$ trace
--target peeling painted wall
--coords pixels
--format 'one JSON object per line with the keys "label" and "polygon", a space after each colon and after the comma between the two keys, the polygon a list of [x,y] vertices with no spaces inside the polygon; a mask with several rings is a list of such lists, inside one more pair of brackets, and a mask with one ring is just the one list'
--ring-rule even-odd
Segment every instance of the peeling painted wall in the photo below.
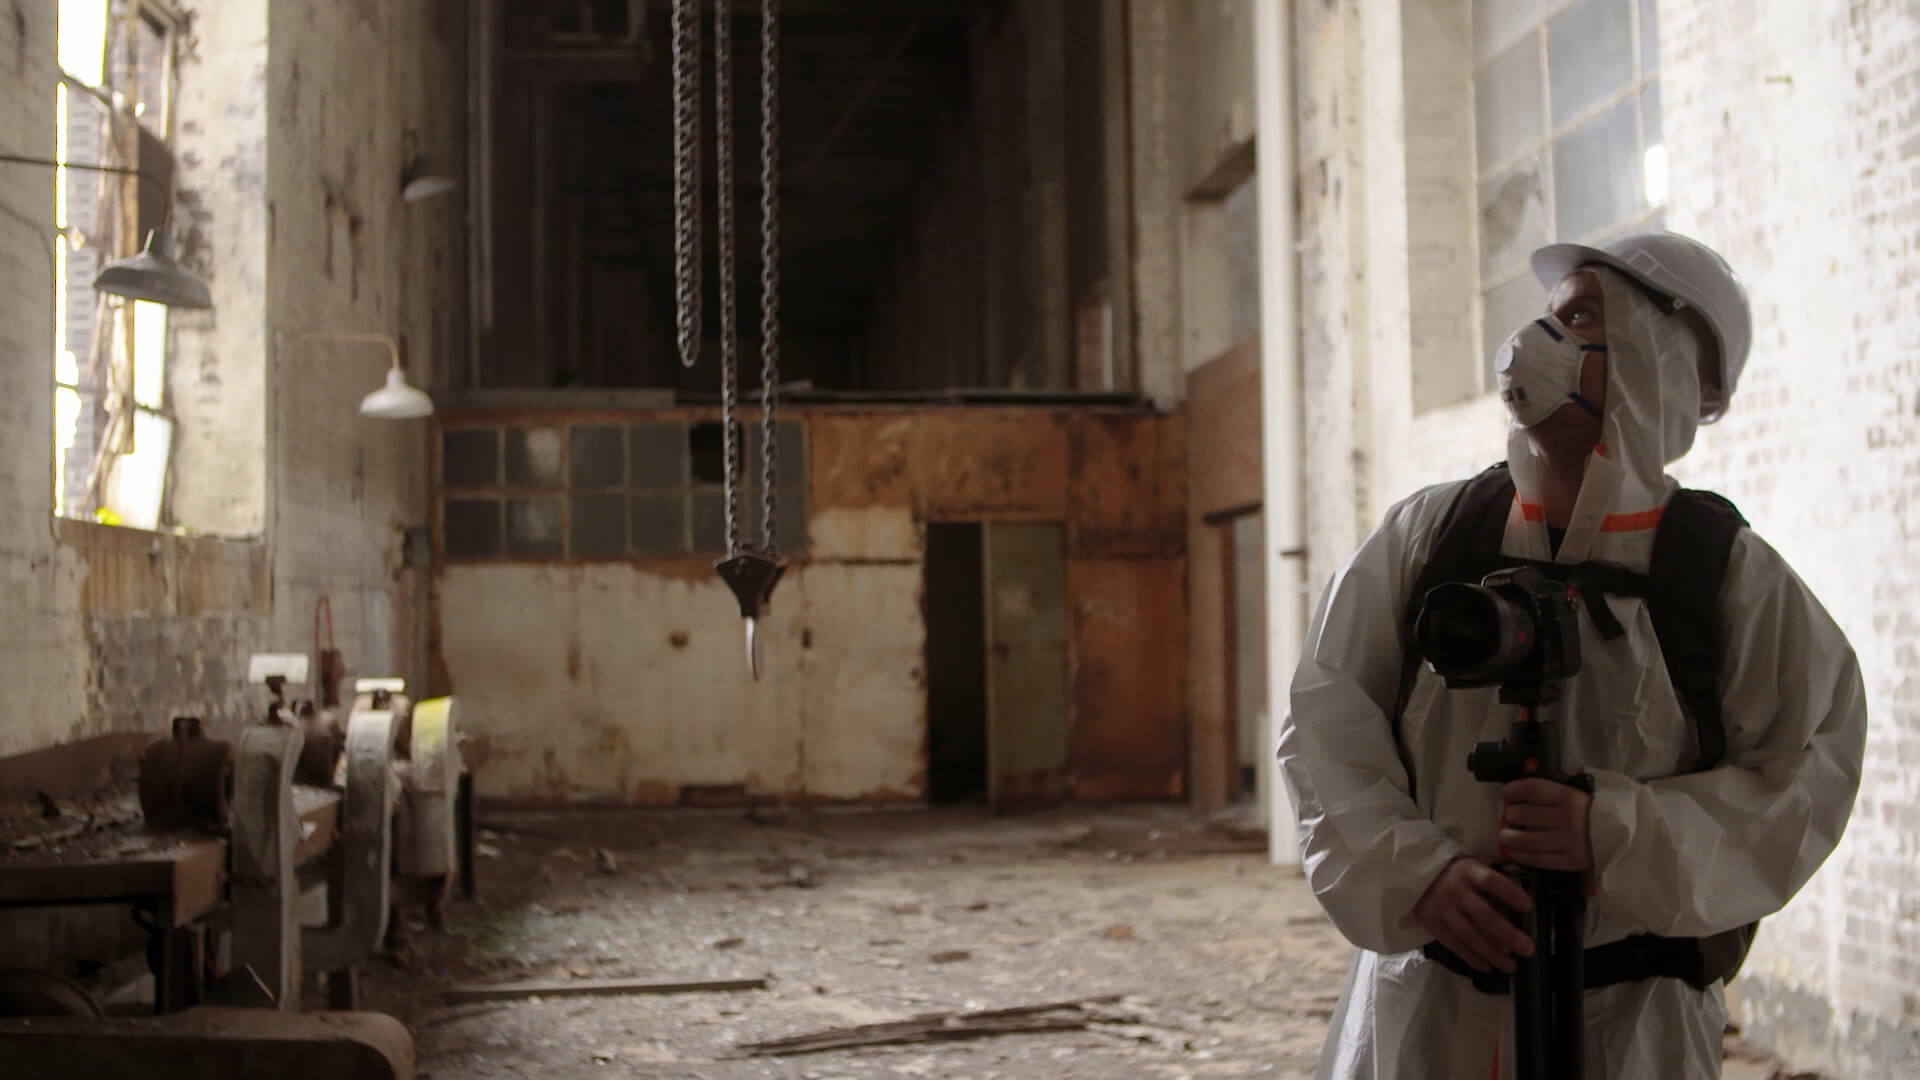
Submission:
{"label": "peeling painted wall", "polygon": [[213,736],[230,738],[265,705],[264,691],[246,686],[248,657],[263,639],[271,600],[264,546],[258,542],[182,537],[62,520],[59,532],[86,567],[79,596],[89,657],[86,722],[72,736],[87,737],[133,731],[164,732],[173,715],[200,715]]}
{"label": "peeling painted wall", "polygon": [[[747,679],[737,607],[703,555],[565,562],[452,562],[436,571],[435,662],[484,748],[476,783],[482,796],[525,801],[655,803],[776,796],[794,799],[888,801],[921,799],[926,787],[925,526],[929,521],[1058,522],[1066,539],[1066,624],[1076,626],[1062,732],[1071,736],[1070,773],[1086,797],[1179,797],[1185,783],[1185,429],[1181,417],[1127,412],[970,408],[922,410],[789,410],[805,417],[810,475],[807,547],[775,591],[762,682]],[[706,418],[699,410],[623,415],[621,422]],[[445,416],[445,425],[503,423],[501,416],[475,413]],[[1164,626],[1164,636],[1132,633],[1142,624]]]}
{"label": "peeling painted wall", "polygon": [[268,354],[267,259],[273,226],[268,212],[268,4],[228,4],[194,18],[180,50],[174,143],[179,189],[174,225],[178,258],[210,287],[212,310],[170,312],[169,397],[177,425],[170,497],[173,520],[200,531],[225,536],[263,536],[266,528],[267,484],[266,358]]}
{"label": "peeling painted wall", "polygon": [[434,4],[345,5],[317,0],[271,0],[268,19],[267,316],[268,514],[274,603],[268,638],[274,649],[312,650],[321,598],[331,604],[335,645],[343,652],[350,676],[398,674],[424,680],[422,595],[401,565],[404,529],[426,524],[428,424],[363,419],[356,411],[360,398],[380,384],[387,357],[380,345],[298,341],[309,332],[379,332],[398,338],[410,382],[429,388],[445,384],[445,371],[464,350],[464,204],[467,187],[421,203],[401,201],[409,137],[440,168],[465,160],[464,29]]}

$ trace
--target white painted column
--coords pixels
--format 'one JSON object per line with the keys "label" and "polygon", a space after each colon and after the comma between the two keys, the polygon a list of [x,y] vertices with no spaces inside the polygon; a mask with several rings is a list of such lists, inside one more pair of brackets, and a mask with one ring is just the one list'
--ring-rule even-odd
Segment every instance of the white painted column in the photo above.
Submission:
{"label": "white painted column", "polygon": [[1259,759],[1259,785],[1268,801],[1269,859],[1274,864],[1299,865],[1300,859],[1292,803],[1276,766],[1277,726],[1289,699],[1290,686],[1304,632],[1305,614],[1302,588],[1305,539],[1299,340],[1295,138],[1293,107],[1292,0],[1257,0],[1253,39],[1257,117],[1259,232],[1258,236],[1261,344],[1263,507],[1267,565],[1268,704]]}

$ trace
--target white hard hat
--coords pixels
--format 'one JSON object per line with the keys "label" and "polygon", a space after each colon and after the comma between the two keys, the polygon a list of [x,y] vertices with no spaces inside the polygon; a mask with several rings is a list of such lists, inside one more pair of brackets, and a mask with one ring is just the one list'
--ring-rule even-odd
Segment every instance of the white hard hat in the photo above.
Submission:
{"label": "white hard hat", "polygon": [[1552,244],[1536,250],[1531,257],[1532,270],[1543,287],[1551,292],[1562,279],[1582,266],[1597,263],[1610,266],[1656,292],[1680,300],[1700,313],[1716,337],[1721,361],[1719,400],[1706,403],[1705,423],[1719,419],[1732,398],[1747,358],[1752,337],[1752,316],[1746,292],[1735,273],[1718,253],[1693,239],[1670,232],[1646,232],[1621,236],[1596,248],[1575,244]]}

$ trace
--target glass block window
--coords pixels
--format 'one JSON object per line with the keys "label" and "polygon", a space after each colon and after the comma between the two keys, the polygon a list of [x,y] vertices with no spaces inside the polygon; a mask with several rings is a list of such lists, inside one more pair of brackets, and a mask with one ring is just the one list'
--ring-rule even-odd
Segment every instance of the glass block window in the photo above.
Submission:
{"label": "glass block window", "polygon": [[1527,264],[1532,250],[1551,241],[1594,243],[1635,228],[1663,228],[1667,191],[1666,153],[1660,128],[1655,0],[1473,0],[1474,86],[1481,287],[1483,385],[1493,387],[1492,354],[1517,325],[1541,312],[1546,298]]}
{"label": "glass block window", "polygon": [[[725,554],[725,457],[721,426],[716,422],[672,419],[636,423],[590,422],[448,428],[441,433],[440,470],[444,549],[448,560],[526,559],[607,560],[694,554],[718,556]],[[781,552],[795,555],[806,550],[807,451],[804,421],[787,421],[777,424],[776,522]],[[742,424],[741,521],[743,541],[759,542],[763,514],[759,424]]]}

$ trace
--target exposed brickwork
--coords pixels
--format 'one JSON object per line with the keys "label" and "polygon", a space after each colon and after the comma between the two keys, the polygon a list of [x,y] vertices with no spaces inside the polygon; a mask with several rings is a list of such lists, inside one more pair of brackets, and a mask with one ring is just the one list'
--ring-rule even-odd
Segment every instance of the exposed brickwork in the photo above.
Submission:
{"label": "exposed brickwork", "polygon": [[1912,678],[1920,636],[1920,581],[1907,539],[1920,517],[1916,373],[1920,374],[1920,42],[1920,11],[1902,0],[1783,6],[1751,0],[1665,0],[1660,11],[1664,127],[1673,162],[1672,225],[1719,246],[1746,280],[1756,313],[1755,349],[1734,411],[1678,470],[1683,480],[1724,490],[1787,557],[1847,629],[1862,657],[1872,710],[1869,751],[1855,818],[1839,852],[1791,908],[1767,924],[1744,995],[1743,1018],[1757,1035],[1795,1058],[1845,1076],[1911,1075],[1920,1070],[1920,915],[1920,683]]}

